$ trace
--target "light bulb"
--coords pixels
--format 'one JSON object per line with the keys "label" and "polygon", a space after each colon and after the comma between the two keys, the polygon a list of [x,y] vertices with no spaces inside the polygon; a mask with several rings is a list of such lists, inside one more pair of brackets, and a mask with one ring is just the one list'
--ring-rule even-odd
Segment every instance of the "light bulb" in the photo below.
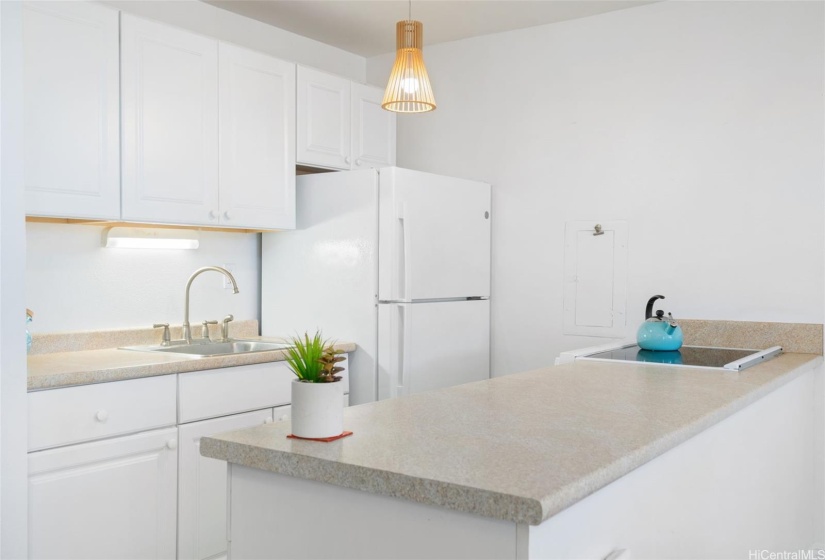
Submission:
{"label": "light bulb", "polygon": [[413,77],[410,77],[401,79],[401,87],[404,93],[411,94],[418,92],[419,88],[419,80]]}

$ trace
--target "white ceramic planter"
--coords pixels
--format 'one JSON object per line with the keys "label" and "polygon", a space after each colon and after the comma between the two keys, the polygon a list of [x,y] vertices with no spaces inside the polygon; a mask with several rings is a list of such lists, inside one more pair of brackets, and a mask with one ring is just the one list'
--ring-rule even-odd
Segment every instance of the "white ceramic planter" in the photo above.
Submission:
{"label": "white ceramic planter", "polygon": [[305,383],[293,379],[292,388],[292,401],[291,406],[292,432],[295,436],[307,438],[323,438],[337,436],[343,433],[343,385],[340,381],[329,383]]}

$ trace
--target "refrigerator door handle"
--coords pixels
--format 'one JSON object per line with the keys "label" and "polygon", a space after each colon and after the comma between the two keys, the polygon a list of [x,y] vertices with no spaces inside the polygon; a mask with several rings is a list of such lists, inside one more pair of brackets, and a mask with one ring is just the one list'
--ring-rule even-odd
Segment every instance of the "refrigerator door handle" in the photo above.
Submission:
{"label": "refrigerator door handle", "polygon": [[399,259],[398,282],[398,298],[409,302],[411,298],[411,276],[412,268],[410,248],[410,227],[409,220],[406,214],[407,208],[407,204],[403,202],[398,205],[397,213],[401,236],[401,245],[400,249],[402,257]]}
{"label": "refrigerator door handle", "polygon": [[397,396],[401,396],[407,394],[405,386],[409,372],[409,365],[410,343],[409,338],[411,330],[409,324],[410,316],[410,309],[403,305],[398,305],[399,315],[398,344],[398,351],[397,355],[398,359]]}

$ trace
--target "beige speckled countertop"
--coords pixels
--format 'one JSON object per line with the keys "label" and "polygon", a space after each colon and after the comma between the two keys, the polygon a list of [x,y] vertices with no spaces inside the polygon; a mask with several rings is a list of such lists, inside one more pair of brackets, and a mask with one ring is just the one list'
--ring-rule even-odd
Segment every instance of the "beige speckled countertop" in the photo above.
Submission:
{"label": "beige speckled countertop", "polygon": [[287,439],[291,427],[288,422],[272,424],[202,439],[201,454],[255,468],[510,521],[537,524],[822,363],[820,355],[789,353],[741,372],[630,363],[578,362],[345,409],[345,428],[355,435],[328,444]]}
{"label": "beige speckled countertop", "polygon": [[[285,352],[281,350],[222,356],[198,357],[110,348],[104,349],[58,352],[28,356],[28,390],[32,391],[153,376],[279,361],[285,360]],[[355,343],[339,343],[334,346],[349,353],[355,350]],[[245,340],[281,341],[281,339],[270,339],[258,337],[244,337]]]}

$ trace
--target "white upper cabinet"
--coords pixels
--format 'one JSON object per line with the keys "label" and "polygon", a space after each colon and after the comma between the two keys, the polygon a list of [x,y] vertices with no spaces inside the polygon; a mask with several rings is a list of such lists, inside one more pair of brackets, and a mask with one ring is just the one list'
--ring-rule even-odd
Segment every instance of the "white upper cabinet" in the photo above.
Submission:
{"label": "white upper cabinet", "polygon": [[219,47],[220,57],[219,78],[220,132],[220,223],[226,226],[271,229],[277,228],[292,229],[295,225],[295,65],[235,46],[221,43]]}
{"label": "white upper cabinet", "polygon": [[118,28],[118,12],[95,4],[75,2],[27,2],[23,6],[24,76],[24,174],[26,213],[30,215],[108,219],[117,219],[120,215]]}
{"label": "white upper cabinet", "polygon": [[122,146],[122,218],[127,221],[211,225],[219,224],[218,163],[218,41],[161,24],[123,14],[121,20]]}
{"label": "white upper cabinet", "polygon": [[381,108],[383,93],[382,89],[352,82],[344,78],[299,66],[297,72],[297,163],[317,167],[346,170],[395,165],[396,143],[396,115]]}
{"label": "white upper cabinet", "polygon": [[338,169],[350,169],[351,160],[350,155],[351,130],[350,125],[350,81],[341,77],[299,66],[297,72],[297,88],[298,92],[297,107],[297,157],[298,163]]}
{"label": "white upper cabinet", "polygon": [[382,89],[362,84],[352,83],[351,90],[351,130],[352,169],[360,169],[374,167],[394,166],[396,162],[396,114],[381,108],[384,93]]}

